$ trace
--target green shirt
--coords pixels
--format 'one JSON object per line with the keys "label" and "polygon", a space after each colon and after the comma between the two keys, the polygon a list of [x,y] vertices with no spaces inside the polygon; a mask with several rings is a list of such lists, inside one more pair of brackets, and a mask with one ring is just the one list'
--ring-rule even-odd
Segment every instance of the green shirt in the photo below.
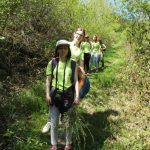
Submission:
{"label": "green shirt", "polygon": [[83,42],[82,45],[82,49],[84,53],[90,53],[91,45],[89,42]]}
{"label": "green shirt", "polygon": [[[63,62],[59,61],[58,66],[58,74],[57,87],[58,89],[63,90],[63,83],[64,75],[65,63],[67,62]],[[71,64],[71,60],[68,60],[66,65],[65,76],[65,80],[64,89],[70,88],[69,87],[72,85],[71,81],[72,73]],[[47,75],[52,75],[52,61],[50,61],[47,66],[46,71],[46,75],[49,76]],[[56,74],[57,66],[56,66],[53,71],[53,77],[54,75],[52,82],[52,86],[55,87],[56,87]]]}
{"label": "green shirt", "polygon": [[100,49],[100,47],[101,47],[99,42],[93,42],[91,43],[92,45],[92,52],[95,53],[99,53]]}
{"label": "green shirt", "polygon": [[82,48],[77,48],[79,47],[75,46],[73,42],[70,42],[71,58],[78,63],[76,64],[79,65],[80,61],[83,60],[84,60],[84,54],[82,50],[80,49]]}

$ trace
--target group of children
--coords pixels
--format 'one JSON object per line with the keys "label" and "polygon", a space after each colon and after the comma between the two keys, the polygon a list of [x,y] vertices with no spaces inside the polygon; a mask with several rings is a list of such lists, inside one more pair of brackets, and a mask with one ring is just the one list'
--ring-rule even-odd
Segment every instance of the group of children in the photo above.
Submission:
{"label": "group of children", "polygon": [[[84,72],[85,69],[87,73],[90,73],[92,68],[92,63],[95,62],[96,70],[97,72],[98,70],[98,66],[99,62],[103,56],[102,47],[102,45],[95,35],[93,38],[93,42],[89,42],[89,37],[86,35],[85,37],[85,30],[81,28],[79,28],[74,32],[73,41],[69,42],[65,40],[61,40],[57,41],[55,51],[55,56],[48,64],[46,70],[46,100],[49,107],[48,121],[42,130],[43,134],[44,133],[48,132],[51,127],[51,133],[50,131],[51,139],[51,145],[50,150],[57,150],[58,148],[58,133],[59,117],[65,113],[66,116],[67,114],[67,110],[72,109],[72,105],[79,104],[80,100],[80,96],[79,93],[80,89],[79,82],[79,77],[78,71],[80,67],[80,71]],[[69,124],[66,128],[66,146],[65,144],[64,150],[73,150],[73,147],[71,146],[72,142],[72,131],[71,124]],[[67,116],[68,120],[72,116]]]}
{"label": "group of children", "polygon": [[84,43],[83,41],[81,46],[83,53],[84,51],[84,69],[88,74],[92,72],[92,68],[94,65],[94,70],[95,68],[97,73],[99,68],[99,64],[101,61],[102,65],[102,69],[104,69],[104,52],[106,51],[106,47],[105,44],[102,43],[102,39],[96,37],[98,36],[94,35],[93,38],[93,39],[90,43],[89,37],[87,34],[85,37]]}

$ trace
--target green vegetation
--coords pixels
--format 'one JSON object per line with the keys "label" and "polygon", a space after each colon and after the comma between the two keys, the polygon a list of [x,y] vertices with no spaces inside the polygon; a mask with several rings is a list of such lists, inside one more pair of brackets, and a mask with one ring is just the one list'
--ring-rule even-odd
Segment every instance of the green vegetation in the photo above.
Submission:
{"label": "green vegetation", "polygon": [[[150,68],[150,49],[149,45],[150,35],[150,25],[149,18],[150,6],[148,0],[120,0],[119,7],[116,0],[116,7],[103,0],[87,0],[89,1],[67,0],[29,0],[25,1],[21,0],[12,1],[8,0],[1,0],[0,5],[0,62],[0,149],[7,150],[40,150],[49,149],[50,141],[49,133],[45,135],[41,133],[41,129],[47,120],[48,110],[45,101],[45,68],[48,62],[53,55],[56,40],[62,38],[66,38],[70,40],[74,31],[77,27],[81,27],[85,28],[90,37],[95,34],[102,38],[108,48],[105,55],[105,70],[98,73],[94,73],[89,77],[91,82],[91,89],[87,96],[82,101],[78,107],[74,107],[75,112],[69,112],[74,116],[73,120],[75,124],[74,129],[74,145],[77,150],[88,150],[92,149],[97,150],[150,150],[150,114],[149,110],[150,106],[150,80],[149,76]],[[64,144],[63,137],[64,130],[61,123],[60,128],[60,143]]]}
{"label": "green vegetation", "polygon": [[[132,91],[129,82],[124,75],[127,66],[126,53],[123,48],[119,50],[110,48],[107,52],[105,59],[106,63],[106,67],[103,72],[95,73],[90,76],[91,85],[91,89],[85,99],[81,102],[80,107],[77,112],[79,117],[81,115],[86,127],[84,126],[82,131],[87,133],[87,135],[84,133],[81,139],[85,136],[85,147],[81,147],[81,149],[101,149],[106,150],[111,148],[112,150],[135,149],[140,150],[148,148],[149,140],[149,134],[148,134],[150,130],[148,124],[149,108],[144,105],[140,103],[140,99],[138,99],[138,95],[135,90],[133,95],[133,88]],[[17,103],[16,107],[10,115],[13,119],[9,125],[4,135],[5,138],[7,138],[8,148],[11,147],[11,149],[35,149],[40,150],[49,148],[49,133],[45,135],[41,133],[41,129],[47,119],[47,107],[44,101],[44,87],[43,82],[39,81],[35,86],[28,87],[28,90],[24,92],[16,98],[15,102]],[[60,129],[60,135],[61,143],[63,142],[61,137],[64,130]],[[83,122],[78,122],[76,128],[73,130],[80,128],[79,124]],[[76,130],[75,134],[80,135]],[[60,127],[64,127],[61,124]]]}

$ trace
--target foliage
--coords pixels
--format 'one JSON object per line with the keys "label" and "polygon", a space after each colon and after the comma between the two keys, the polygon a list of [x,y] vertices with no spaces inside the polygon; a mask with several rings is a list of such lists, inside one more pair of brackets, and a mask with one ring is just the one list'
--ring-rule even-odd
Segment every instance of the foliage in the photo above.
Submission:
{"label": "foliage", "polygon": [[[71,127],[71,128],[73,136],[72,138],[73,140],[74,149],[81,149],[85,148],[87,136],[88,136],[88,139],[93,139],[93,137],[84,118],[83,113],[83,109],[77,106],[74,106],[73,108],[69,110],[65,115],[64,113],[62,124],[63,124],[67,127],[70,123]],[[69,123],[68,121],[69,119]],[[94,144],[94,141],[93,142]]]}
{"label": "foliage", "polygon": [[[91,92],[87,95],[86,100],[81,103],[83,109],[77,109],[76,113],[77,119],[75,124],[74,143],[81,145],[77,141],[81,140],[85,144],[83,149],[119,149],[144,149],[149,148],[149,129],[147,125],[149,120],[149,116],[148,109],[150,104],[149,97],[149,76],[148,76],[150,61],[150,53],[149,48],[150,32],[150,6],[148,0],[121,0],[119,3],[121,10],[114,10],[118,7],[112,7],[107,1],[101,0],[89,0],[85,1],[81,0],[26,0],[28,1],[18,0],[14,1],[8,0],[0,0],[0,73],[0,114],[1,134],[0,147],[3,149],[39,149],[43,148],[48,149],[49,145],[48,137],[39,133],[44,122],[46,122],[47,112],[47,108],[43,101],[45,96],[44,91],[43,79],[45,70],[47,63],[53,55],[56,41],[61,38],[65,38],[71,41],[72,35],[76,28],[81,27],[85,28],[87,33],[91,37],[95,34],[103,39],[109,48],[110,44],[114,48],[108,49],[106,56],[106,70],[98,74],[93,74],[90,78],[92,85]],[[126,52],[122,51],[122,46],[125,46]],[[125,60],[128,53],[128,64]],[[94,145],[91,137],[91,133],[93,135]],[[139,117],[143,121],[139,122]],[[118,115],[121,111],[121,116]],[[148,115],[143,117],[143,114]],[[40,80],[40,82],[35,81]]]}
{"label": "foliage", "polygon": [[[0,30],[1,34],[0,37],[0,70],[1,72],[0,77],[1,101],[3,108],[2,110],[5,110],[5,108],[10,107],[13,102],[15,95],[23,90],[28,83],[32,82],[34,83],[35,78],[41,79],[44,77],[45,71],[44,69],[49,61],[53,55],[55,47],[55,43],[57,39],[64,38],[71,40],[72,35],[77,27],[82,27],[86,29],[87,33],[91,35],[96,34],[107,40],[104,40],[110,44],[111,42],[109,33],[113,28],[110,22],[106,27],[105,22],[106,20],[111,22],[111,10],[107,4],[103,1],[99,1],[95,2],[99,5],[94,6],[91,2],[84,3],[80,1],[76,0],[62,0],[64,1],[56,0],[26,0],[28,1],[18,0],[14,1],[8,0],[2,0],[0,3],[1,8],[0,11],[0,24],[1,22]],[[106,7],[106,13],[102,9]],[[10,98],[12,100],[7,100]]]}
{"label": "foliage", "polygon": [[121,13],[120,17],[122,25],[122,29],[121,30],[125,32],[126,38],[126,44],[127,44],[126,48],[128,52],[129,65],[128,65],[130,69],[127,69],[128,71],[129,76],[127,78],[131,81],[130,83],[132,88],[132,85],[136,85],[137,89],[140,93],[139,100],[144,102],[149,103],[148,92],[147,92],[149,89],[147,85],[149,81],[147,72],[149,72],[150,63],[150,53],[149,49],[150,49],[149,43],[150,39],[150,24],[149,20],[150,18],[149,14],[150,10],[150,4],[148,0],[141,0],[137,1],[127,0],[123,0],[119,3],[121,3],[121,7],[120,11]]}
{"label": "foliage", "polygon": [[145,1],[139,0],[141,1],[122,0],[122,12],[125,19],[125,25],[127,33],[127,37],[130,43],[130,44],[134,46],[133,48],[138,50],[138,52],[144,52],[144,49],[147,48],[148,48],[149,44],[150,32],[149,34],[150,28],[150,24],[149,20],[150,18],[149,14],[150,10],[150,6],[148,0],[143,0]]}
{"label": "foliage", "polygon": [[[67,0],[63,0],[63,2],[59,0],[53,0],[49,1],[47,0],[37,1],[33,0],[29,0],[25,2],[21,0],[14,1],[4,0],[0,2],[1,6],[0,13],[0,20],[1,24],[0,28],[1,34],[0,42],[1,46],[1,51],[0,49],[1,57],[0,68],[2,72],[1,78],[5,79],[9,76],[12,77],[13,73],[17,75],[12,79],[16,78],[20,79],[20,73],[22,77],[26,73],[30,76],[35,76],[38,74],[43,74],[43,67],[45,67],[48,61],[53,54],[54,50],[55,43],[57,39],[64,38],[71,39],[72,35],[74,31],[77,27],[82,27],[86,29],[87,33],[92,35],[96,34],[102,38],[107,39],[106,42],[111,43],[109,38],[115,37],[113,30],[117,24],[115,23],[115,19],[112,19],[111,14],[111,10],[108,4],[103,1],[95,1],[92,5],[92,2],[84,4],[77,0],[74,1],[72,0],[68,2]],[[94,3],[98,3],[97,4],[95,8]],[[114,26],[111,25],[113,21]],[[36,68],[33,71],[32,68]],[[112,32],[112,35],[109,34]],[[104,8],[106,8],[104,12]],[[104,25],[107,24],[107,26]]]}

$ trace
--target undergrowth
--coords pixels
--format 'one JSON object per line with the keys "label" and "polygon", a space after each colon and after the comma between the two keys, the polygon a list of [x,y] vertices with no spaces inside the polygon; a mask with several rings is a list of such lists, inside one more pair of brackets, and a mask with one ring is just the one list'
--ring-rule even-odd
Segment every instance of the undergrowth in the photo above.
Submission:
{"label": "undergrowth", "polygon": [[[150,142],[150,129],[149,124],[150,120],[149,105],[149,78],[145,71],[136,64],[138,63],[128,63],[132,61],[127,59],[127,52],[123,49],[116,49],[110,48],[105,55],[105,69],[97,73],[93,73],[89,77],[91,84],[90,91],[85,98],[81,101],[80,105],[75,107],[69,112],[72,117],[73,138],[74,150],[88,150],[92,149],[97,150],[150,150],[149,140]],[[10,98],[10,104],[7,108],[4,118],[7,118],[7,126],[3,126],[3,130],[1,138],[0,147],[4,150],[42,150],[49,149],[50,145],[50,133],[44,134],[41,133],[41,129],[47,120],[48,114],[48,108],[45,101],[45,92],[44,81],[39,80],[35,83],[27,86],[21,93]],[[59,142],[64,145],[64,127],[62,122],[59,129]]]}

